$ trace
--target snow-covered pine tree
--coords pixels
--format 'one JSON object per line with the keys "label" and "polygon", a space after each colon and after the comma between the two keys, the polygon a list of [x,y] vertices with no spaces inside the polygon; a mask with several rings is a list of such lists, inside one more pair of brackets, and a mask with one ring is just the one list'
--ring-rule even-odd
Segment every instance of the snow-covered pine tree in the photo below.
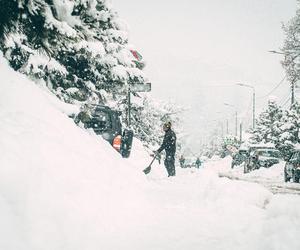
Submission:
{"label": "snow-covered pine tree", "polygon": [[[49,89],[64,101],[81,105],[92,103],[102,103],[126,112],[127,106],[124,102],[126,98],[126,87],[130,84],[143,84],[148,81],[142,71],[145,64],[140,60],[140,56],[128,42],[128,34],[126,25],[122,22],[110,4],[108,0],[0,0],[0,48],[6,58],[14,69],[27,75],[34,80],[43,79]],[[159,107],[134,97],[132,108],[132,126],[136,136],[148,144],[159,143],[158,135],[161,130],[160,126],[161,120],[173,108],[165,106]]]}
{"label": "snow-covered pine tree", "polygon": [[183,110],[182,108],[170,103],[166,102],[161,102],[157,101],[145,96],[141,101],[142,105],[139,103],[133,103],[132,108],[132,121],[135,125],[134,127],[134,131],[138,138],[145,142],[149,148],[153,149],[157,149],[157,146],[162,143],[162,139],[164,135],[162,128],[162,126],[165,122],[170,121],[177,135],[177,147],[180,148],[181,142],[180,137],[182,126],[181,127],[182,121],[179,115]]}
{"label": "snow-covered pine tree", "polygon": [[279,107],[275,100],[270,100],[269,99],[267,108],[261,113],[256,121],[256,126],[252,133],[251,141],[257,143],[263,142],[264,143],[275,142],[276,138],[279,136],[279,132],[278,128],[280,127],[281,123],[281,119],[283,115],[283,111],[280,106]]}
{"label": "snow-covered pine tree", "polygon": [[[69,102],[79,101],[84,102],[92,101],[96,102],[103,101],[101,92],[105,91],[115,97],[118,93],[122,93],[123,87],[127,84],[144,84],[147,80],[142,71],[136,66],[135,59],[131,52],[128,43],[126,28],[108,2],[104,0],[12,0],[0,0],[1,11],[0,38],[0,47],[13,68],[26,74],[35,79],[43,79],[51,90],[61,98]],[[10,10],[10,15],[6,14],[7,10]]]}
{"label": "snow-covered pine tree", "polygon": [[276,146],[281,152],[284,157],[284,158],[288,159],[291,155],[291,153],[294,148],[295,144],[300,143],[299,139],[300,117],[300,104],[296,102],[289,110],[285,110],[284,114],[278,127],[278,137],[275,138],[274,142]]}
{"label": "snow-covered pine tree", "polygon": [[288,78],[290,82],[294,82],[294,83],[300,80],[300,56],[299,58],[300,50],[300,9],[298,8],[297,12],[296,10],[296,15],[285,25],[283,27],[285,34],[285,38],[284,45],[282,49],[282,51],[284,54],[284,59],[282,62],[282,64],[286,72]]}

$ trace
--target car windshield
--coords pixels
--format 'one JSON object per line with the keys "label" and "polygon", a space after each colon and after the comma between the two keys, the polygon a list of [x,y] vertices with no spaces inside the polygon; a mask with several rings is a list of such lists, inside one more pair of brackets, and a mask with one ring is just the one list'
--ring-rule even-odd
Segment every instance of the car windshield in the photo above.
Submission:
{"label": "car windshield", "polygon": [[111,121],[110,116],[107,112],[103,111],[98,111],[94,114],[93,121],[93,128],[99,129],[101,130],[105,130],[111,128]]}
{"label": "car windshield", "polygon": [[300,162],[300,152],[295,152],[292,156],[290,161],[293,162],[297,163]]}
{"label": "car windshield", "polygon": [[280,158],[281,156],[280,157],[280,152],[276,150],[260,150],[259,152],[258,150],[258,155],[260,156],[267,157],[276,158]]}

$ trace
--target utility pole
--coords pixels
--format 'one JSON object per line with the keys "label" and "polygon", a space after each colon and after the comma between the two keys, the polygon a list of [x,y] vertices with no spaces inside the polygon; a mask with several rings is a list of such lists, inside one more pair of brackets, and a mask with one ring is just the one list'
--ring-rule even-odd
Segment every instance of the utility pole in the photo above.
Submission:
{"label": "utility pole", "polygon": [[223,120],[221,123],[221,136],[223,140],[224,137],[224,133]]}
{"label": "utility pole", "polygon": [[252,97],[253,95],[252,100],[253,98],[252,102],[253,106],[252,104],[252,127],[254,130],[255,126],[255,104],[256,106],[255,100],[256,96],[255,95],[255,90],[254,86],[246,84],[240,83],[236,84],[243,87],[246,87],[251,88],[253,92]]}
{"label": "utility pole", "polygon": [[[236,138],[238,134],[238,118],[237,111],[235,106],[227,103],[224,103],[224,105],[235,109],[235,134]],[[228,120],[227,118],[227,122],[228,124]]]}
{"label": "utility pole", "polygon": [[253,113],[252,126],[254,130],[255,128],[255,90],[253,86]]}
{"label": "utility pole", "polygon": [[295,102],[295,80],[293,79],[291,83],[291,108],[294,104]]}
{"label": "utility pole", "polygon": [[128,106],[128,110],[127,125],[129,129],[131,125],[131,92],[129,84],[128,86],[127,101]]}
{"label": "utility pole", "polygon": [[240,124],[240,143],[242,143],[242,121]]}
{"label": "utility pole", "polygon": [[238,119],[237,110],[235,113],[235,135],[237,138],[238,134]]}
{"label": "utility pole", "polygon": [[228,127],[229,123],[227,118],[226,120],[226,133],[228,136],[229,132],[229,125]]}
{"label": "utility pole", "polygon": [[[294,105],[295,101],[295,79],[293,79],[291,83],[291,108]],[[287,51],[283,52],[272,50],[268,51],[275,54],[280,54],[285,56],[285,57],[289,55],[292,55],[293,53],[293,51]],[[288,64],[294,63],[294,60],[299,57],[300,54],[298,52],[297,55],[293,56],[293,58],[291,62]]]}

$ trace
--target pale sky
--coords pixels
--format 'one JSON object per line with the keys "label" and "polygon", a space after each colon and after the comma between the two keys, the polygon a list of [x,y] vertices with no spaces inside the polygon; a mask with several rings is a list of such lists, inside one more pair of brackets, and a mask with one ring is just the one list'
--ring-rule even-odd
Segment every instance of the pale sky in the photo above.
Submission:
{"label": "pale sky", "polygon": [[[281,55],[269,53],[268,50],[279,50],[283,44],[284,36],[282,25],[295,15],[298,0],[187,0],[183,1],[171,0],[111,0],[115,9],[128,25],[130,32],[130,43],[134,44],[147,62],[145,72],[152,83],[152,96],[157,99],[172,100],[183,106],[189,106],[190,110],[185,113],[185,125],[187,132],[194,136],[204,137],[207,130],[213,127],[216,119],[224,123],[226,119],[230,119],[230,131],[234,130],[234,120],[232,116],[235,109],[246,125],[251,119],[251,89],[237,86],[236,83],[243,83],[255,86],[257,97],[257,109],[263,108],[268,98],[264,97],[276,86],[285,75],[280,63]],[[271,94],[277,96],[279,103],[284,104],[289,92],[289,83],[285,82]],[[236,108],[231,108],[223,104],[224,102],[234,104]]]}

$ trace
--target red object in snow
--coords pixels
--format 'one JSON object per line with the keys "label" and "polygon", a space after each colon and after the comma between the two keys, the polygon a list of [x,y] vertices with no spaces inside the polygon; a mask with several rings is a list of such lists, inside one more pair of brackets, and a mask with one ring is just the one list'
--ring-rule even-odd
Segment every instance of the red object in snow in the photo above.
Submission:
{"label": "red object in snow", "polygon": [[142,56],[135,50],[130,50],[134,57],[139,61],[143,60],[142,59]]}
{"label": "red object in snow", "polygon": [[121,145],[122,140],[121,135],[119,135],[115,137],[113,141],[113,148],[114,148],[118,151],[120,151]]}

